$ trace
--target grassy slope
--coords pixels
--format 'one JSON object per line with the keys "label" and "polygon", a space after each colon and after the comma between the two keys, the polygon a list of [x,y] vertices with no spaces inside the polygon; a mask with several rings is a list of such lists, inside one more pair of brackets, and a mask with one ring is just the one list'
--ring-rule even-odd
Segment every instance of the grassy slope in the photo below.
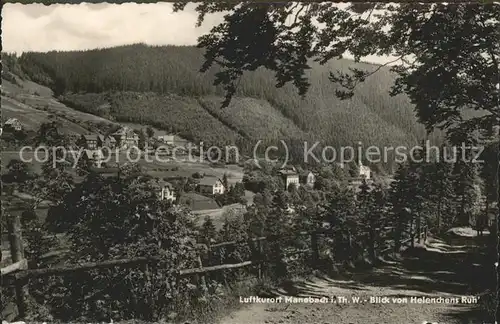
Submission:
{"label": "grassy slope", "polygon": [[[46,98],[37,98],[37,96],[28,94],[19,95],[20,91],[14,95],[13,92],[9,92],[10,89],[20,89],[17,85],[11,84],[6,80],[2,80],[2,87],[5,95],[2,95],[1,99],[2,111],[2,119],[6,120],[9,118],[18,118],[26,130],[36,131],[42,123],[47,122],[51,119],[51,116],[56,116],[57,112],[56,110],[49,111],[33,108],[32,102],[34,101],[50,103],[50,100]],[[80,125],[59,117],[62,123],[64,132],[70,134],[84,134],[89,131]]]}
{"label": "grassy slope", "polygon": [[76,135],[89,133],[89,129],[83,124],[88,121],[96,123],[115,123],[107,119],[95,115],[82,112],[68,107],[60,102],[54,97],[51,89],[37,83],[14,76],[15,82],[11,80],[2,79],[2,121],[11,118],[18,118],[27,130],[36,131],[42,123],[47,122],[52,118],[56,118],[62,123],[63,127],[62,131],[66,133]]}

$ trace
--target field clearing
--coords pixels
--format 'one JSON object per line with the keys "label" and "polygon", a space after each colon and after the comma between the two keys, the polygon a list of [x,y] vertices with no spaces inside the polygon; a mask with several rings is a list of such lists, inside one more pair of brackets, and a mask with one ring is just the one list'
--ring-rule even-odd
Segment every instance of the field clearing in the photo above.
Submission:
{"label": "field clearing", "polygon": [[[33,131],[37,131],[41,124],[54,120],[50,112],[36,109],[14,99],[3,96],[1,97],[2,115],[2,119],[17,118],[22,124],[24,129]],[[57,118],[62,122],[62,127],[61,131],[67,134],[74,135],[84,134],[89,133],[87,129],[75,123],[69,121],[63,118]]]}
{"label": "field clearing", "polygon": [[[10,161],[13,160],[22,160],[21,157],[26,161],[34,158],[34,153],[27,152],[23,152],[21,156],[21,151],[4,151],[0,152],[0,161],[2,173],[3,175],[6,171],[6,168]],[[32,171],[37,173],[41,172],[42,168],[41,170],[42,163],[37,162],[33,160],[33,162],[27,162],[29,165]]]}
{"label": "field clearing", "polygon": [[23,80],[17,76],[15,77],[17,84],[14,83],[9,80],[2,79],[2,92],[14,96],[23,94],[32,95],[37,95],[43,97],[49,98],[53,97],[53,91],[49,88],[28,80]]}
{"label": "field clearing", "polygon": [[41,109],[45,108],[48,112],[53,113],[57,115],[62,114],[63,118],[74,119],[82,122],[89,121],[98,123],[99,122],[108,124],[112,124],[118,126],[119,124],[104,118],[91,114],[79,111],[71,108],[58,101],[54,98],[47,98],[36,96],[23,94],[18,97],[21,98],[28,104]]}
{"label": "field clearing", "polygon": [[[212,167],[209,163],[198,160],[200,158],[194,158],[190,161],[185,161],[181,161],[182,158],[176,161],[174,160],[166,161],[167,157],[161,157],[162,160],[156,160],[154,156],[150,156],[148,160],[142,159],[138,161],[138,164],[146,170],[150,174],[156,177],[174,177],[178,176],[180,177],[184,176],[188,177],[197,172],[209,176],[221,178],[226,174],[231,185],[242,181],[244,174],[243,168],[237,165],[227,165],[223,167]],[[124,153],[119,159],[121,161],[126,161],[127,157]]]}
{"label": "field clearing", "polygon": [[[156,136],[170,134],[170,132],[149,125],[136,123],[128,122],[121,122],[120,125],[129,127],[133,129],[141,129],[145,131],[148,127],[154,130],[155,134],[153,135]],[[181,137],[175,133],[171,133],[178,137],[183,139],[183,140],[187,140]]]}
{"label": "field clearing", "polygon": [[[145,171],[159,177],[190,176],[194,173],[199,172],[207,175],[221,178],[227,173],[229,183],[235,183],[241,181],[244,173],[243,168],[236,165],[232,165],[223,167],[213,167],[205,162],[185,162],[172,160],[168,161],[163,157],[164,161],[155,160],[154,156],[147,160],[143,158],[138,159],[136,154],[129,154],[123,153],[106,155],[105,151],[105,162],[110,166],[123,165],[136,163],[142,167]],[[5,151],[0,153],[2,167],[4,167],[13,159],[21,159],[21,156],[25,161],[32,160],[32,162],[27,162],[33,166],[34,170],[40,170],[41,162],[39,162],[44,156],[44,151],[38,152],[38,161],[35,158],[35,154],[33,150],[24,150],[21,154],[21,151],[11,150],[13,151]],[[70,157],[70,153],[68,153],[68,158]]]}
{"label": "field clearing", "polygon": [[234,171],[229,169],[223,168],[213,168],[206,164],[195,164],[187,163],[173,162],[171,163],[166,163],[160,166],[158,165],[153,166],[149,165],[146,166],[146,172],[151,175],[157,177],[161,178],[168,177],[189,177],[196,173],[200,173],[205,174],[206,177],[213,177],[222,178],[226,173],[228,177],[228,183],[231,185],[242,181],[243,176],[241,171],[235,175]]}
{"label": "field clearing", "polygon": [[223,226],[225,218],[225,215],[240,215],[246,211],[246,209],[243,205],[239,204],[234,204],[230,205],[224,206],[218,209],[208,210],[193,211],[193,215],[194,213],[197,217],[198,215],[197,224],[199,226],[203,225],[204,219],[208,216],[212,220],[217,230],[221,230]]}

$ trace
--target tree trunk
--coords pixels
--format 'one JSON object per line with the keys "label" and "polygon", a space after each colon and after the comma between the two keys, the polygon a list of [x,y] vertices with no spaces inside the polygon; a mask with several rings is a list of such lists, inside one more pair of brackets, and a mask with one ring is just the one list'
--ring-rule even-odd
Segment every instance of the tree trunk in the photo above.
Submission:
{"label": "tree trunk", "polygon": [[461,226],[466,226],[464,227],[470,226],[470,218],[469,220],[467,213],[466,215],[465,208],[466,202],[465,195],[462,195],[461,198],[460,211],[459,215],[460,217],[459,222]]}
{"label": "tree trunk", "polygon": [[319,258],[318,236],[318,235],[315,231],[311,235],[311,239],[312,259],[312,267],[316,267],[318,266]]}
{"label": "tree trunk", "polygon": [[415,223],[414,217],[415,216],[411,215],[410,224],[410,234],[409,232],[410,243],[411,247],[414,247],[414,232],[415,234],[414,225],[414,221]]}
{"label": "tree trunk", "polygon": [[394,252],[397,253],[398,253],[401,247],[401,240],[403,224],[401,220],[399,220],[395,229],[394,234]]}
{"label": "tree trunk", "polygon": [[[490,206],[489,202],[488,197],[486,197],[485,202],[485,224],[488,229],[490,229],[489,223],[489,210]],[[492,231],[490,230],[490,234]]]}
{"label": "tree trunk", "polygon": [[369,241],[370,239],[369,245],[369,249],[370,257],[372,261],[375,261],[376,257],[375,244],[375,232],[373,224],[372,225],[370,228],[369,235]]}
{"label": "tree trunk", "polygon": [[353,252],[352,236],[350,230],[348,232],[348,249],[347,253],[349,260],[350,260],[354,259]]}
{"label": "tree trunk", "polygon": [[419,244],[421,240],[421,216],[419,211],[417,218],[417,237]]}
{"label": "tree trunk", "polygon": [[437,229],[438,233],[440,233],[441,225],[441,213],[442,203],[441,201],[442,197],[443,196],[439,197],[437,207]]}

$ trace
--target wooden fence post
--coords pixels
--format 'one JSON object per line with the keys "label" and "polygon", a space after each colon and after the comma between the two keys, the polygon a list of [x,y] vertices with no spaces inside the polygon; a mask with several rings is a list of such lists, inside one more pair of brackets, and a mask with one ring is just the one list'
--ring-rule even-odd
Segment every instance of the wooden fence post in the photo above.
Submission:
{"label": "wooden fence post", "polygon": [[212,265],[212,252],[211,243],[210,241],[206,244],[207,250],[208,262],[208,266]]}
{"label": "wooden fence post", "polygon": [[257,258],[258,262],[258,279],[261,280],[262,278],[262,262],[263,258],[262,253],[263,252],[262,243],[260,239],[256,241],[257,243],[257,250],[258,254]]}
{"label": "wooden fence post", "polygon": [[[8,218],[8,235],[9,239],[12,262],[15,263],[24,260],[24,249],[23,245],[22,236],[21,220],[20,215],[15,215]],[[15,285],[16,303],[18,308],[19,318],[25,318],[27,309],[26,300],[29,294],[26,286],[28,281],[24,279],[18,279],[15,281]]]}
{"label": "wooden fence post", "polygon": [[421,243],[422,231],[421,216],[419,212],[417,219],[417,239],[419,244]]}
{"label": "wooden fence post", "polygon": [[[221,265],[224,264],[224,259],[220,248],[218,249],[219,255],[219,264],[217,265]],[[227,279],[224,271],[221,271],[221,275],[225,285],[227,288],[228,284]],[[225,250],[227,249],[223,248],[224,249],[224,253],[227,251]]]}
{"label": "wooden fence post", "polygon": [[415,223],[413,218],[412,217],[410,224],[410,245],[413,249],[415,241],[415,232],[416,232],[414,227],[414,223]]}
{"label": "wooden fence post", "polygon": [[353,244],[352,235],[350,230],[348,230],[348,244],[349,251],[348,256],[348,260],[353,260],[353,255],[354,253],[353,248]]}
{"label": "wooden fence post", "polygon": [[402,231],[400,230],[400,226],[398,223],[393,229],[393,238],[394,242],[393,251],[393,255],[395,255],[399,252],[401,245],[401,241]]}
{"label": "wooden fence post", "polygon": [[[200,279],[203,291],[206,291],[207,286],[206,285],[206,281],[205,276],[206,275],[202,274],[200,275]],[[198,261],[197,259],[198,266],[199,268],[203,268],[202,257],[201,259],[201,254],[198,254]]]}

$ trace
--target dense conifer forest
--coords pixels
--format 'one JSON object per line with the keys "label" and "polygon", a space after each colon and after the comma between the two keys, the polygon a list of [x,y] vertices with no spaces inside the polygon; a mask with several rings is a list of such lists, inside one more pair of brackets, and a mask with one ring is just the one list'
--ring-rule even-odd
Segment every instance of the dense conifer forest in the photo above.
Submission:
{"label": "dense conifer forest", "polygon": [[[236,99],[225,109],[220,108],[224,95],[223,87],[213,86],[215,67],[204,73],[198,72],[203,63],[203,51],[194,47],[163,46],[157,47],[139,44],[105,49],[70,52],[26,53],[19,58],[19,64],[26,75],[34,81],[49,86],[63,102],[77,109],[121,121],[135,122],[154,125],[165,130],[179,132],[189,139],[216,144],[239,143],[253,143],[258,140],[273,140],[282,139],[298,143],[304,140],[335,146],[356,144],[384,146],[413,145],[427,137],[424,128],[417,122],[412,105],[405,96],[390,97],[389,90],[394,78],[389,69],[383,68],[357,88],[355,97],[341,101],[336,95],[336,87],[328,78],[330,72],[336,70],[347,71],[351,68],[378,68],[368,63],[357,63],[344,59],[331,61],[326,67],[313,64],[308,73],[311,77],[311,88],[305,98],[301,98],[294,87],[289,85],[276,89],[271,72],[262,69],[246,73],[240,81]],[[432,133],[431,139],[438,143],[441,135]]]}

